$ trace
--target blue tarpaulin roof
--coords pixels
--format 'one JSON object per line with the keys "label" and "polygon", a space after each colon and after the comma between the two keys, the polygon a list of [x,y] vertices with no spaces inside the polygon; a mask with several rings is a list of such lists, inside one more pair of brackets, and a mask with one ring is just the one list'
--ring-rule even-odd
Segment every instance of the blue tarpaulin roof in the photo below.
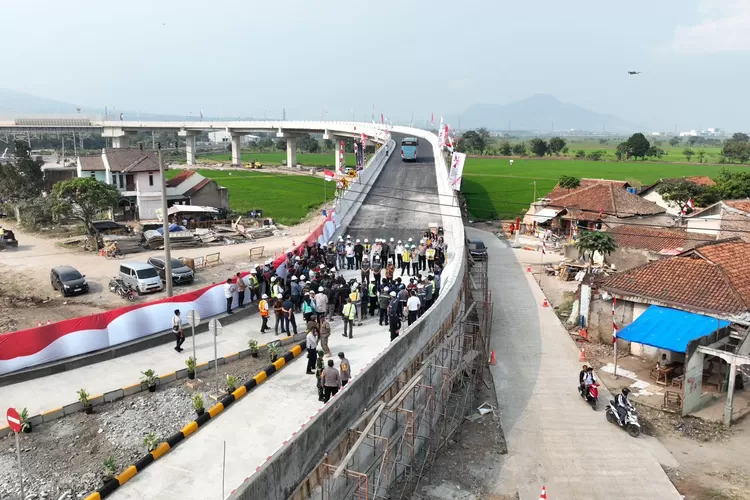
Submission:
{"label": "blue tarpaulin roof", "polygon": [[632,323],[621,330],[616,336],[620,339],[635,342],[666,350],[685,353],[689,342],[709,334],[730,324],[729,322],[710,317],[669,308],[652,305]]}

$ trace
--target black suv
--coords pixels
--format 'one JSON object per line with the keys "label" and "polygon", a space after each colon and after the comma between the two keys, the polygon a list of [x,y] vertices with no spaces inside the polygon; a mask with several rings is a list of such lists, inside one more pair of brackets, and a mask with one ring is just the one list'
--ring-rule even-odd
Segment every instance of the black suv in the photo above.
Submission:
{"label": "black suv", "polygon": [[[188,284],[194,281],[194,271],[177,259],[173,258],[171,260],[171,268],[172,280],[174,284]],[[162,281],[166,281],[165,274],[165,257],[152,257],[147,260],[147,263],[154,267],[157,271]]]}
{"label": "black suv", "polygon": [[58,266],[51,269],[50,275],[50,279],[53,289],[58,290],[65,296],[86,293],[89,291],[89,285],[84,276],[77,270],[71,266]]}

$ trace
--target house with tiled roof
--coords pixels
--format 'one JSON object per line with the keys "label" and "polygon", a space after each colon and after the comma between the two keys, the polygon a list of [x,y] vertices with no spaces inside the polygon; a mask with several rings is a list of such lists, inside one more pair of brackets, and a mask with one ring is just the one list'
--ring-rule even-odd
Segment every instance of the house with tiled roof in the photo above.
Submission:
{"label": "house with tiled roof", "polygon": [[[143,150],[139,148],[104,148],[100,154],[77,157],[76,172],[78,177],[90,177],[116,187],[120,193],[120,200],[114,216],[120,220],[150,220],[157,219],[157,211],[161,209],[162,202],[158,160],[153,152]],[[225,188],[193,171],[184,171],[167,181],[167,199],[170,206],[175,203],[182,203],[220,208],[228,208],[228,192]]]}
{"label": "house with tiled roof", "polygon": [[712,236],[687,232],[685,228],[668,228],[621,224],[610,227],[608,231],[612,234],[617,245],[617,250],[608,256],[607,261],[610,265],[620,271],[679,254],[696,246],[716,239]]}
{"label": "house with tiled roof", "polygon": [[736,237],[750,243],[750,199],[741,199],[739,200],[722,200],[703,209],[697,210],[688,215],[685,219],[687,231],[694,234],[709,236],[715,239],[723,239]]}
{"label": "house with tiled roof", "polygon": [[681,209],[676,203],[665,200],[658,191],[661,187],[668,183],[672,183],[683,180],[701,186],[712,186],[716,183],[708,176],[690,176],[679,178],[664,178],[648,186],[642,187],[638,194],[645,199],[665,208],[666,212],[675,216],[680,214]]}

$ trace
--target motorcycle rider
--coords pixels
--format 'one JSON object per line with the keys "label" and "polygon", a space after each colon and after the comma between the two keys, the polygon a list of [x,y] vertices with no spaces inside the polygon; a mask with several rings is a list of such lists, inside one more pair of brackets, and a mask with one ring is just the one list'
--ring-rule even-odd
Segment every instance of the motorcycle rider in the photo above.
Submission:
{"label": "motorcycle rider", "polygon": [[581,371],[579,373],[579,386],[582,394],[585,395],[584,388],[584,382],[588,366],[584,364],[582,367]]}
{"label": "motorcycle rider", "polygon": [[593,367],[587,367],[586,372],[583,379],[583,387],[584,393],[583,391],[584,398],[588,399],[589,391],[589,386],[596,382],[594,376]]}
{"label": "motorcycle rider", "polygon": [[628,409],[632,408],[632,406],[628,399],[628,395],[630,391],[629,388],[626,387],[622,389],[621,394],[617,396],[616,401],[616,409],[618,414],[619,420],[619,425],[623,426],[625,422],[625,418],[627,414]]}

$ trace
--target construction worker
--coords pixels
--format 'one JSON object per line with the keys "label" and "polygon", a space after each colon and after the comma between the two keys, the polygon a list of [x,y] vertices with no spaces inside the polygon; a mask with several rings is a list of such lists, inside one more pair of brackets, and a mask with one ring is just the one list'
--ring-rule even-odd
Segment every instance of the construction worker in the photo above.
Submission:
{"label": "construction worker", "polygon": [[259,310],[261,315],[262,321],[262,325],[260,331],[261,333],[265,333],[265,331],[269,329],[268,324],[269,309],[268,298],[267,294],[263,294],[259,303]]}
{"label": "construction worker", "polygon": [[362,257],[360,265],[361,279],[362,283],[369,284],[370,280],[370,269],[371,269],[369,257],[366,252]]}
{"label": "construction worker", "polygon": [[346,252],[346,246],[344,241],[342,237],[339,237],[338,241],[336,245],[336,258],[337,256],[336,265],[336,269],[340,270],[344,269],[345,265],[346,257],[345,258]]}
{"label": "construction worker", "polygon": [[412,270],[412,276],[417,276],[419,273],[419,263],[420,255],[416,245],[412,243],[410,254],[410,258]]}
{"label": "construction worker", "polygon": [[253,303],[256,298],[259,298],[259,284],[258,280],[256,276],[257,271],[255,269],[251,269],[248,278],[248,282],[247,289],[249,292],[249,303]]}
{"label": "construction worker", "polygon": [[347,331],[350,339],[353,337],[353,332],[354,320],[358,309],[352,301],[351,297],[347,297],[346,303],[343,307],[342,314],[344,322],[344,331],[343,336],[347,338]]}
{"label": "construction worker", "polygon": [[388,318],[388,308],[390,301],[389,293],[389,289],[386,285],[377,298],[379,310],[379,326],[384,326],[382,325],[388,326],[389,323]]}
{"label": "construction worker", "polygon": [[434,271],[435,258],[436,250],[433,248],[427,248],[425,254],[426,252],[426,255],[427,265],[430,272]]}
{"label": "construction worker", "polygon": [[369,315],[374,318],[375,314],[375,310],[377,309],[378,305],[377,290],[375,282],[368,283],[369,312]]}
{"label": "construction worker", "polygon": [[358,284],[355,281],[351,286],[350,290],[349,299],[356,309],[356,314],[358,317],[358,326],[362,326],[361,311],[361,295]]}
{"label": "construction worker", "polygon": [[418,247],[419,255],[419,271],[423,271],[427,269],[426,260],[426,253],[427,247],[425,237],[420,242]]}
{"label": "construction worker", "polygon": [[403,264],[402,259],[404,250],[404,246],[402,244],[401,240],[398,240],[397,244],[394,250],[396,259],[394,262],[396,263],[397,269],[403,269]]}
{"label": "construction worker", "polygon": [[388,311],[390,338],[391,341],[398,337],[401,324],[400,319],[402,310],[403,310],[400,302],[395,291],[391,291],[389,294],[390,300],[388,307]]}
{"label": "construction worker", "polygon": [[357,239],[354,248],[355,259],[356,269],[360,269],[360,267],[364,251],[364,247],[362,244],[360,239]]}
{"label": "construction worker", "polygon": [[376,254],[372,263],[373,280],[377,288],[379,289],[381,280],[382,263],[380,259],[380,255]]}
{"label": "construction worker", "polygon": [[401,269],[401,276],[403,276],[405,270],[408,276],[410,273],[411,251],[409,245],[405,245],[404,244],[401,256],[401,260],[402,264]]}
{"label": "construction worker", "polygon": [[383,260],[387,262],[387,259],[391,259],[395,264],[396,260],[396,245],[394,241],[394,238],[390,238],[389,243],[390,244],[386,245],[387,249],[386,254],[386,259]]}
{"label": "construction worker", "polygon": [[236,272],[236,283],[238,294],[238,303],[237,307],[244,307],[245,292],[247,288],[247,284],[243,278],[240,272]]}
{"label": "construction worker", "polygon": [[366,239],[365,238],[363,248],[364,246],[364,254],[362,255],[366,255],[369,256],[369,254],[370,256],[371,246],[368,239]]}
{"label": "construction worker", "polygon": [[392,258],[389,258],[385,269],[385,279],[389,282],[394,279],[393,278],[395,269]]}

